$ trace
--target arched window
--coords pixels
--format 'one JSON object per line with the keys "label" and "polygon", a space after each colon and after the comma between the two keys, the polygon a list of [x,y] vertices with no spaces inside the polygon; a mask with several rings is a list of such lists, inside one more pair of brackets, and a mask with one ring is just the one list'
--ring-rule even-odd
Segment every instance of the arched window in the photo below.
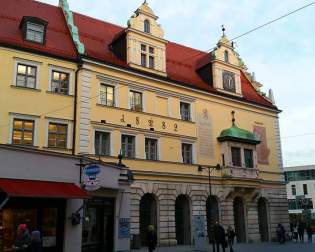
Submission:
{"label": "arched window", "polygon": [[224,54],[224,61],[228,63],[229,61],[229,55],[228,51],[225,51]]}
{"label": "arched window", "polygon": [[150,33],[150,21],[149,20],[145,20],[144,23],[144,32],[146,33]]}

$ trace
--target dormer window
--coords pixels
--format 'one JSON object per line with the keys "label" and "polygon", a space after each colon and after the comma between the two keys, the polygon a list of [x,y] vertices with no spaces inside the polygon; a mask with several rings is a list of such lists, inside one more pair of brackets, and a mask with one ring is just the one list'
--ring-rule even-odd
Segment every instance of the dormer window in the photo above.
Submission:
{"label": "dormer window", "polygon": [[227,50],[224,52],[224,61],[227,63],[229,63],[229,54]]}
{"label": "dormer window", "polygon": [[22,29],[24,40],[36,43],[43,44],[45,43],[46,32],[47,22],[41,19],[34,17],[23,17],[22,21],[20,26]]}
{"label": "dormer window", "polygon": [[150,33],[150,21],[146,19],[144,22],[144,32],[146,33]]}
{"label": "dormer window", "polygon": [[155,48],[153,47],[142,44],[141,45],[141,66],[151,68],[149,69],[154,69],[155,67]]}

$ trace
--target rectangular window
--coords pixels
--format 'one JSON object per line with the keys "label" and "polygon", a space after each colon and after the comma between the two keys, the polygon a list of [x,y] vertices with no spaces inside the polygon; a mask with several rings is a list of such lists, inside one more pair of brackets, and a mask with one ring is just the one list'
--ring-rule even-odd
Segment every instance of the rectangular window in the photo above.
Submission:
{"label": "rectangular window", "polygon": [[146,58],[146,54],[143,54],[142,52],[141,57],[141,66],[146,67],[147,65]]}
{"label": "rectangular window", "polygon": [[52,71],[51,90],[51,91],[56,93],[68,95],[69,93],[69,73],[65,73],[57,71]]}
{"label": "rectangular window", "polygon": [[114,87],[109,85],[101,84],[100,89],[100,103],[103,105],[109,106],[113,106],[115,105],[114,98],[115,93],[114,92]]}
{"label": "rectangular window", "polygon": [[149,47],[143,44],[141,44],[141,66],[146,67],[150,67],[148,68],[154,69],[155,67],[155,48],[153,47]]}
{"label": "rectangular window", "polygon": [[157,160],[157,140],[155,139],[146,138],[145,141],[145,147],[146,159],[149,160]]}
{"label": "rectangular window", "polygon": [[16,85],[20,87],[32,88],[36,88],[36,81],[37,67],[33,66],[26,65],[22,64],[18,64],[17,67]]}
{"label": "rectangular window", "polygon": [[49,123],[48,145],[48,147],[57,148],[67,148],[67,141],[68,125],[66,124],[53,123]]}
{"label": "rectangular window", "polygon": [[232,162],[233,166],[236,166],[241,167],[241,149],[236,147],[232,147],[231,149],[232,157]]}
{"label": "rectangular window", "polygon": [[95,139],[94,143],[95,149],[95,155],[101,155],[101,156],[105,155],[109,156],[110,154],[110,133],[105,132],[101,132],[97,131],[95,133]]}
{"label": "rectangular window", "polygon": [[245,164],[246,168],[252,168],[254,167],[253,156],[253,150],[249,149],[244,149],[244,156]]}
{"label": "rectangular window", "polygon": [[122,155],[127,158],[135,158],[135,137],[133,136],[126,135],[122,135],[121,140],[121,145]]}
{"label": "rectangular window", "polygon": [[188,103],[182,102],[180,102],[180,109],[181,119],[186,121],[190,121],[191,119],[190,106],[192,106]]}
{"label": "rectangular window", "polygon": [[188,164],[192,164],[192,145],[190,144],[183,143],[182,146],[182,153],[183,163]]}
{"label": "rectangular window", "polygon": [[133,91],[130,91],[129,95],[130,105],[130,109],[133,110],[138,111],[142,111],[142,93]]}
{"label": "rectangular window", "polygon": [[307,184],[303,184],[303,193],[304,195],[308,195],[308,189]]}
{"label": "rectangular window", "polygon": [[291,186],[292,194],[294,197],[296,194],[296,186],[294,185]]}
{"label": "rectangular window", "polygon": [[33,120],[15,119],[14,118],[13,125],[12,144],[25,145],[34,145],[34,127],[35,123]]}
{"label": "rectangular window", "polygon": [[154,69],[154,65],[155,65],[154,61],[154,57],[153,56],[149,56],[149,68]]}
{"label": "rectangular window", "polygon": [[38,43],[39,43],[43,44],[44,40],[44,29],[45,29],[44,25],[37,24],[29,22],[27,23],[26,34],[26,40],[31,41]]}

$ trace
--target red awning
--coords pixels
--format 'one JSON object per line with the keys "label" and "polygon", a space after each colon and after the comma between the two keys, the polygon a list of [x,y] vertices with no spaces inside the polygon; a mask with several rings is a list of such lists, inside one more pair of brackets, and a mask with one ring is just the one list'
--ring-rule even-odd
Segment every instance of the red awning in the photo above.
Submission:
{"label": "red awning", "polygon": [[88,198],[88,194],[83,190],[74,184],[72,183],[51,182],[43,181],[26,180],[12,179],[6,179],[0,178],[0,189],[7,193],[11,197],[26,197],[49,198],[60,198],[75,199]]}

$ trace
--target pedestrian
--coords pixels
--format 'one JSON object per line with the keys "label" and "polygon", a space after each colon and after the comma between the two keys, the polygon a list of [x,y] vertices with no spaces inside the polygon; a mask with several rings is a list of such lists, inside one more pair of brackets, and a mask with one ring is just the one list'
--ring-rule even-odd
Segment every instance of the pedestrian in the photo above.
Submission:
{"label": "pedestrian", "polygon": [[279,223],[276,230],[277,235],[279,243],[281,244],[285,243],[285,230],[282,224],[280,223]]}
{"label": "pedestrian", "polygon": [[296,242],[297,244],[298,240],[298,231],[296,223],[293,228],[293,236],[292,240],[293,238]]}
{"label": "pedestrian", "polygon": [[228,225],[227,234],[228,241],[228,245],[230,248],[230,252],[231,252],[235,251],[233,249],[233,247],[235,236],[235,232],[230,225],[229,227]]}
{"label": "pedestrian", "polygon": [[35,231],[32,231],[31,236],[31,244],[30,246],[31,250],[29,251],[34,252],[42,252],[42,244],[40,231],[37,230],[33,230]]}
{"label": "pedestrian", "polygon": [[304,242],[304,238],[305,226],[303,222],[299,222],[298,227],[298,233],[300,241],[300,242]]}
{"label": "pedestrian", "polygon": [[147,240],[147,244],[149,252],[153,252],[156,248],[157,244],[157,238],[154,226],[153,225],[149,225],[148,229]]}
{"label": "pedestrian", "polygon": [[225,231],[223,227],[217,222],[216,222],[214,226],[214,237],[216,245],[217,251],[218,252],[220,252],[220,244],[222,248],[222,250],[224,252],[225,252],[225,248],[227,247],[227,243],[225,237]]}
{"label": "pedestrian", "polygon": [[17,237],[15,243],[13,247],[14,250],[19,251],[28,251],[30,244],[31,240],[30,238],[30,234],[28,228],[26,224],[21,224],[18,226],[17,233]]}
{"label": "pedestrian", "polygon": [[309,224],[307,228],[308,229],[306,229],[308,237],[308,242],[311,243],[312,243],[312,239],[313,231],[311,226]]}

